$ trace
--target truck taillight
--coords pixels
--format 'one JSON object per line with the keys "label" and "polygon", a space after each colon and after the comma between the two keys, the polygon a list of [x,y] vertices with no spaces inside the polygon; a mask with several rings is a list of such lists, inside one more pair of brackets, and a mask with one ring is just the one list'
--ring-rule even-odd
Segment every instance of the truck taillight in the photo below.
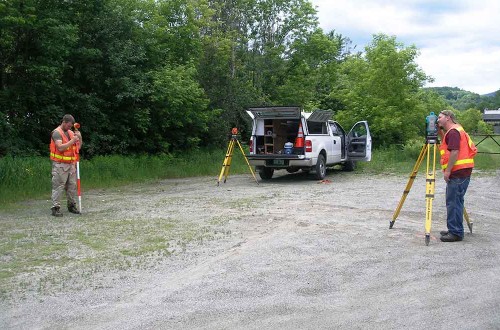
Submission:
{"label": "truck taillight", "polygon": [[313,148],[312,150],[312,141],[310,140],[306,140],[305,143],[305,151],[308,152],[312,152]]}
{"label": "truck taillight", "polygon": [[253,151],[253,139],[250,139],[249,142],[249,152],[252,153]]}

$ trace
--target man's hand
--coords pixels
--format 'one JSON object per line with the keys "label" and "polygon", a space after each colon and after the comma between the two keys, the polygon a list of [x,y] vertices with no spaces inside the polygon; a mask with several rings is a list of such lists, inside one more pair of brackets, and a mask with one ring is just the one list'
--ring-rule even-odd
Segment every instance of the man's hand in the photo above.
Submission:
{"label": "man's hand", "polygon": [[438,125],[438,129],[437,133],[439,138],[440,138],[441,142],[443,140],[445,133],[446,132],[444,132],[442,127]]}
{"label": "man's hand", "polygon": [[445,182],[448,182],[449,181],[449,177],[451,173],[451,170],[450,172],[447,168],[444,172],[444,178]]}

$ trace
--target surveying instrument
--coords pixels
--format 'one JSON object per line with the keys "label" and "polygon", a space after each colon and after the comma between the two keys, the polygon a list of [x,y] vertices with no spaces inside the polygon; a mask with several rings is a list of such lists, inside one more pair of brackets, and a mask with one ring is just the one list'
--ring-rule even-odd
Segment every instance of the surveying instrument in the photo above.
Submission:
{"label": "surveying instrument", "polygon": [[254,172],[251,166],[237,137],[238,133],[238,128],[232,128],[232,135],[228,147],[221,171],[218,179],[217,186],[219,186],[221,180],[224,175],[224,182],[225,184],[228,176],[229,176],[229,172],[233,155],[235,145],[237,144],[256,182],[258,185],[258,182]]}
{"label": "surveying instrument", "polygon": [[[392,229],[406,198],[409,193],[422,162],[427,156],[426,179],[426,209],[425,232],[425,242],[428,247],[430,240],[430,236],[432,216],[432,205],[434,198],[435,185],[436,167],[436,150],[439,144],[438,137],[438,130],[437,117],[434,112],[430,112],[430,115],[426,117],[426,142],[423,146],[411,173],[409,179],[399,203],[393,215],[392,221],[390,221],[389,229]],[[464,207],[464,215],[471,234],[472,232],[472,227],[473,223],[469,220],[469,217]]]}

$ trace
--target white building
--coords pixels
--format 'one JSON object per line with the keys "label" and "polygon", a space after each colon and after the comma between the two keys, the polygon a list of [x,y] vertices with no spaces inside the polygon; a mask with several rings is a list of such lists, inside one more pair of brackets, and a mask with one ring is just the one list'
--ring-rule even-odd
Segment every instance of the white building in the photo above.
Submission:
{"label": "white building", "polygon": [[483,115],[483,120],[487,123],[489,123],[493,125],[494,133],[496,134],[500,134],[500,108],[496,110],[493,110],[485,109]]}

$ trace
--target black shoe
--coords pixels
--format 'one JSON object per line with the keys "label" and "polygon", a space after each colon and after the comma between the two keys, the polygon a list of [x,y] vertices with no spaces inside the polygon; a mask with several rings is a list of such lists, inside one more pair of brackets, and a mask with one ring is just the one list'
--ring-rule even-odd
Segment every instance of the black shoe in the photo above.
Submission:
{"label": "black shoe", "polygon": [[440,238],[441,241],[444,242],[449,242],[462,241],[463,239],[462,237],[449,233]]}
{"label": "black shoe", "polygon": [[444,231],[440,231],[440,235],[443,236],[447,235],[449,232],[446,230],[442,230]]}
{"label": "black shoe", "polygon": [[53,207],[51,208],[52,214],[52,216],[58,217],[62,217],[63,215],[60,210],[60,207]]}
{"label": "black shoe", "polygon": [[68,211],[71,212],[69,213],[80,214],[80,212],[76,206],[75,204],[68,204]]}

